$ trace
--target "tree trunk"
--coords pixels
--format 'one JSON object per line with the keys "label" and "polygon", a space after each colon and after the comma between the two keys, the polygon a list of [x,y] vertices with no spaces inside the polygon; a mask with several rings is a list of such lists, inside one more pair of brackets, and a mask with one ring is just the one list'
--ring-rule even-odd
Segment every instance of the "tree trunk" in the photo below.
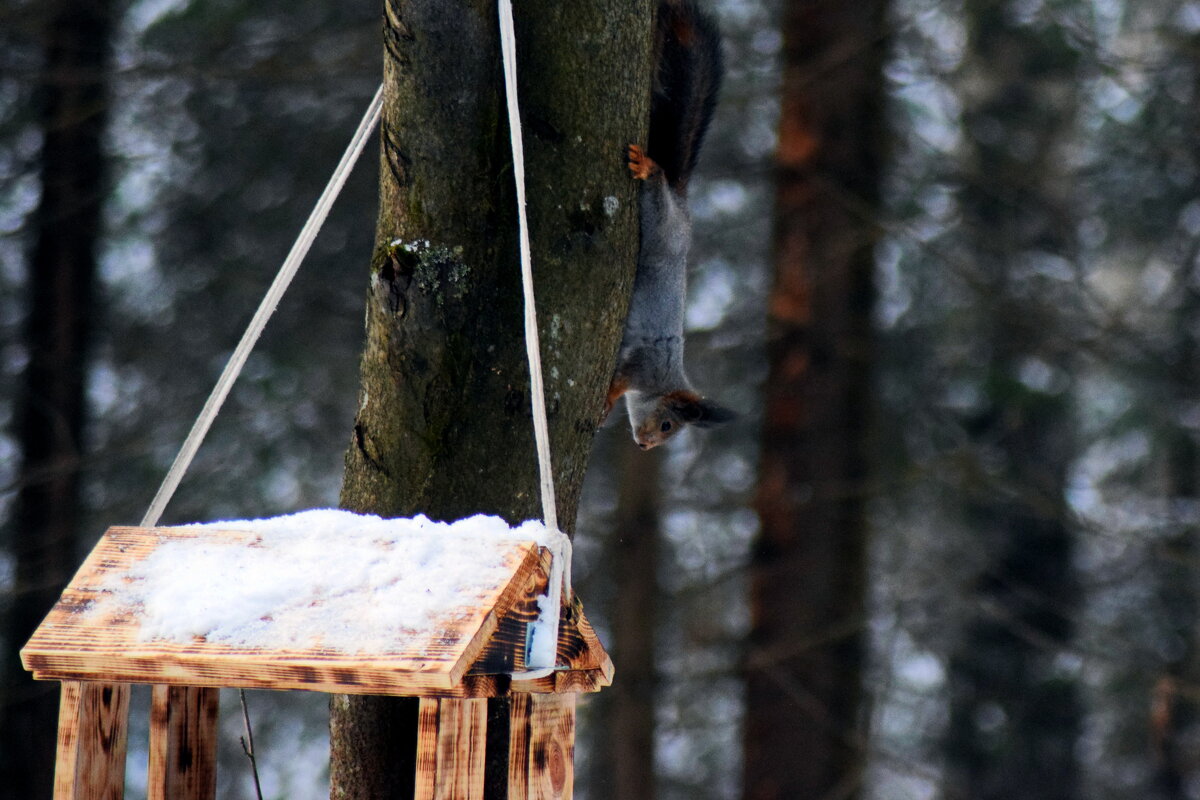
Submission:
{"label": "tree trunk", "polygon": [[[1200,446],[1188,426],[1169,425],[1162,446],[1166,498],[1177,519],[1171,520],[1175,530],[1167,537],[1153,563],[1158,625],[1173,646],[1165,650],[1150,702],[1154,780],[1164,800],[1186,800],[1195,784],[1200,767],[1193,755],[1200,718],[1194,693],[1200,684],[1200,594],[1195,577],[1200,544],[1197,527],[1187,509],[1195,508],[1200,499]],[[1195,330],[1200,318],[1200,289],[1194,275],[1200,255],[1200,237],[1193,236],[1184,245],[1177,264],[1178,307],[1170,314],[1172,338],[1164,360],[1151,363],[1152,376],[1167,387],[1168,407],[1180,416],[1192,405],[1200,376],[1200,347]],[[1171,55],[1188,66],[1192,94],[1200,90],[1200,69],[1194,36],[1175,43],[1181,50]],[[1190,135],[1200,124],[1194,103],[1187,103],[1183,129]],[[1194,179],[1189,191],[1193,197],[1200,187]]]}
{"label": "tree trunk", "polygon": [[745,798],[851,798],[858,790],[863,757],[859,720],[865,620],[867,431],[870,408],[872,273],[883,143],[884,2],[793,2],[785,9],[782,103],[777,165],[775,282],[769,299],[767,380],[762,460],[757,502],[762,527],[751,565],[752,629],[746,665]]}
{"label": "tree trunk", "polygon": [[[961,87],[970,179],[958,194],[970,263],[982,288],[972,313],[970,339],[979,343],[978,358],[967,359],[978,398],[959,420],[980,466],[960,491],[974,549],[983,555],[983,569],[971,590],[974,614],[949,660],[949,716],[945,747],[949,794],[981,799],[1021,797],[1033,800],[1068,800],[1081,794],[1077,749],[1082,723],[1077,684],[1060,659],[1070,652],[1078,594],[1072,568],[1073,540],[1066,500],[1067,476],[1074,458],[1069,380],[1075,354],[1057,329],[1065,300],[1055,294],[1059,282],[1046,280],[1024,265],[1048,253],[1070,262],[1076,226],[1064,202],[1070,177],[1063,172],[1061,148],[1073,129],[1080,80],[1072,30],[1020,20],[1019,3],[971,0],[964,7],[969,36]],[[1050,374],[1040,385],[1027,377],[1031,364]]]}
{"label": "tree trunk", "polygon": [[[1195,701],[1189,696],[1200,683],[1200,667],[1197,650],[1197,622],[1200,617],[1200,600],[1196,588],[1197,530],[1184,511],[1173,523],[1177,529],[1164,541],[1154,565],[1153,584],[1160,610],[1158,623],[1174,646],[1160,668],[1151,699],[1151,740],[1153,747],[1154,781],[1165,800],[1186,800],[1198,766],[1192,756],[1198,716]],[[1194,243],[1182,261],[1180,307],[1173,313],[1175,340],[1163,365],[1171,404],[1180,409],[1190,406],[1200,374],[1200,354],[1193,329],[1200,316],[1200,292],[1189,277],[1200,249],[1200,241]],[[1194,507],[1200,497],[1200,450],[1191,432],[1182,427],[1169,428],[1164,444],[1166,495],[1172,509]]]}
{"label": "tree trunk", "polygon": [[36,238],[30,263],[27,331],[28,363],[18,404],[17,434],[21,442],[22,462],[9,554],[15,566],[14,588],[3,630],[6,657],[0,672],[4,677],[0,706],[0,785],[14,797],[49,797],[53,781],[58,697],[58,684],[35,682],[22,670],[15,654],[52,606],[75,568],[85,407],[86,355],[95,303],[93,298],[105,176],[102,140],[108,111],[109,35],[112,25],[111,4],[106,0],[56,0],[44,13],[45,54],[40,81],[40,119],[44,138],[41,156],[41,197],[35,218]]}
{"label": "tree trunk", "polygon": [[612,687],[612,723],[609,737],[614,778],[611,797],[653,800],[656,796],[655,761],[655,703],[657,684],[655,649],[659,605],[658,564],[662,491],[660,481],[663,450],[644,452],[628,445],[620,450],[618,503],[615,517],[613,575],[615,593],[612,618],[614,659],[621,664],[621,679]]}
{"label": "tree trunk", "polygon": [[[493,0],[390,0],[385,10],[385,103],[382,128],[380,209],[368,300],[359,410],[347,454],[342,507],[389,516],[420,514],[448,520],[486,511],[513,522],[541,516],[522,327],[515,198],[503,93],[496,9]],[[562,526],[571,530],[589,450],[613,367],[636,260],[636,188],[624,165],[624,146],[645,138],[648,111],[651,15],[648,0],[632,4],[606,0],[566,3],[532,0],[516,6],[517,51],[534,270],[559,514]],[[331,704],[331,797],[386,798],[411,796],[413,772],[404,759],[415,752],[415,701],[335,697]]]}

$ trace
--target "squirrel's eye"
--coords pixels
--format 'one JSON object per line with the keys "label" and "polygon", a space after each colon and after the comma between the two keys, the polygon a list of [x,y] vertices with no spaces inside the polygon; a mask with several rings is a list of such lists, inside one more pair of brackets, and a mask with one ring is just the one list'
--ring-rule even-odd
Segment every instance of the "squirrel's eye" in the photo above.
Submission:
{"label": "squirrel's eye", "polygon": [[672,422],[668,420],[663,422],[660,429],[664,433],[670,432],[672,428]]}

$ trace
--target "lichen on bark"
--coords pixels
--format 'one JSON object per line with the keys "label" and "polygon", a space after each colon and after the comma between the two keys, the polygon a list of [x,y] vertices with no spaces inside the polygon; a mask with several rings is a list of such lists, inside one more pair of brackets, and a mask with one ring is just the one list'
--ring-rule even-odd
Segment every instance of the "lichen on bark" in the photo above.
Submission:
{"label": "lichen on bark", "polygon": [[[515,521],[538,514],[527,370],[523,348],[514,195],[493,2],[394,1],[385,10],[385,105],[382,137],[380,206],[362,375],[362,395],[341,498],[347,507],[384,514],[424,513],[445,518],[487,510]],[[519,70],[534,267],[558,493],[569,526],[616,348],[636,256],[635,186],[624,172],[623,145],[644,137],[649,75],[649,3],[533,3],[517,8]]]}
{"label": "lichen on bark", "polygon": [[[385,101],[381,130],[380,207],[368,292],[359,407],[347,456],[341,503],[344,508],[388,516],[422,513],[439,520],[491,512],[514,522],[541,515],[521,314],[516,211],[494,0],[388,0],[383,18]],[[651,2],[525,0],[515,8],[520,93],[533,264],[560,524],[571,531],[583,476],[614,360],[637,260],[636,188],[624,165],[624,147],[645,139],[649,97]],[[410,725],[382,729],[379,719],[407,707],[361,698],[332,703],[332,797],[405,797],[412,791],[371,775],[393,773],[395,752],[407,752]]]}

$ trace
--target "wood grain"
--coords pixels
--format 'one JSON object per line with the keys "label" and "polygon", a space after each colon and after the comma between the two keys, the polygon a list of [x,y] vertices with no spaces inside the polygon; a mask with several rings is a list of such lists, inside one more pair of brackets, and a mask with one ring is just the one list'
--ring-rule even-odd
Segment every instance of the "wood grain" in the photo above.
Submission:
{"label": "wood grain", "polygon": [[482,800],[484,794],[487,717],[487,699],[421,698],[418,725],[418,752],[414,800]]}
{"label": "wood grain", "polygon": [[151,719],[149,752],[148,800],[210,800],[216,795],[216,755],[219,690],[212,688],[205,688],[155,685],[152,691]]}
{"label": "wood grain", "polygon": [[551,695],[514,694],[510,700],[509,800],[569,800],[573,795],[574,765],[575,693]]}
{"label": "wood grain", "polygon": [[539,613],[539,597],[547,594],[551,562],[550,552],[543,548],[540,554],[540,568],[529,573],[520,597],[499,620],[495,632],[472,665],[468,674],[507,674],[526,669],[528,627],[537,620]]}
{"label": "wood grain", "polygon": [[564,609],[559,636],[557,658],[557,663],[569,666],[572,670],[593,671],[603,674],[607,686],[614,673],[614,665],[584,613],[582,602],[576,594]]}
{"label": "wood grain", "polygon": [[386,695],[465,695],[461,680],[510,610],[524,601],[524,591],[533,573],[543,568],[536,543],[497,539],[497,557],[503,561],[507,578],[497,583],[472,587],[469,606],[446,609],[438,634],[414,636],[386,652],[348,653],[318,647],[294,649],[239,647],[199,640],[188,643],[142,640],[136,611],[96,614],[92,602],[129,580],[132,568],[166,540],[206,536],[240,539],[253,547],[253,535],[246,532],[159,528],[111,528],[91,553],[59,601],[22,651],[23,664],[39,679],[90,680],[215,687],[230,686]]}
{"label": "wood grain", "polygon": [[108,685],[71,681],[62,685],[54,792],[54,800],[121,800],[123,795],[126,752],[129,693],[129,685]]}
{"label": "wood grain", "polygon": [[[612,683],[614,665],[584,613],[581,600],[575,595],[561,609],[556,661],[559,668],[551,677],[534,680],[514,681],[511,691],[531,693],[562,692],[595,692]],[[548,555],[543,554],[543,570],[535,573],[528,588],[534,597],[530,603],[514,605],[509,617],[501,620],[495,638],[503,640],[495,646],[489,645],[468,672],[469,676],[512,672],[525,668],[523,644],[517,648],[518,636],[523,643],[526,626],[537,616],[536,595],[544,593],[549,567]],[[520,650],[520,656],[513,656],[514,648]]]}
{"label": "wood grain", "polygon": [[[472,588],[470,607],[447,609],[438,635],[416,636],[387,652],[346,653],[324,648],[292,649],[238,647],[198,639],[188,643],[142,640],[136,609],[98,614],[94,602],[130,581],[133,568],[166,541],[207,536],[254,546],[253,533],[200,529],[111,527],[84,563],[50,614],[21,652],[23,663],[38,679],[188,686],[310,690],[332,693],[452,697],[504,696],[513,688],[506,674],[524,668],[526,628],[536,616],[537,596],[545,591],[550,570],[550,554],[533,543],[497,539],[497,556],[506,567],[504,580]],[[559,672],[547,679],[520,682],[516,688],[524,692],[595,691],[611,682],[613,666],[585,616],[576,597],[563,610],[558,647]]]}

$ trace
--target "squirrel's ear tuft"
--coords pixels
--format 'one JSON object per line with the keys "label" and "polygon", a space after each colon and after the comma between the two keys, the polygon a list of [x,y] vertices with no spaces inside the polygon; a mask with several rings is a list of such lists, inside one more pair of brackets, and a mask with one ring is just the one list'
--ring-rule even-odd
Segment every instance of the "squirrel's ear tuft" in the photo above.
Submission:
{"label": "squirrel's ear tuft", "polygon": [[734,412],[702,398],[698,395],[689,391],[678,391],[667,396],[670,410],[684,423],[704,428],[711,427],[730,421],[736,417]]}
{"label": "squirrel's ear tuft", "polygon": [[699,421],[703,416],[703,407],[704,402],[698,394],[684,389],[667,394],[664,398],[668,409],[677,419],[685,424],[693,424]]}
{"label": "squirrel's ear tuft", "polygon": [[708,428],[727,423],[738,417],[736,413],[724,407],[706,400],[700,400],[696,405],[698,413],[697,417],[688,421],[700,428]]}

